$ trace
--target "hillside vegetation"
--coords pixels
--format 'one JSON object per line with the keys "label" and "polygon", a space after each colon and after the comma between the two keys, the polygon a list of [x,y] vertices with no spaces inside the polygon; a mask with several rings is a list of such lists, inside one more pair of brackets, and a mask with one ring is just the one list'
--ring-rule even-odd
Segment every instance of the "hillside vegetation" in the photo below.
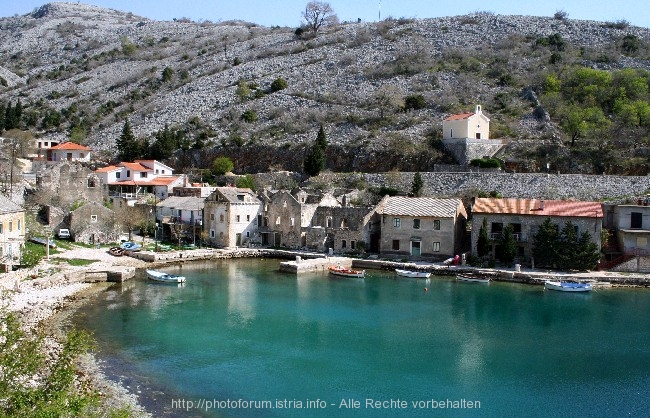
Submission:
{"label": "hillside vegetation", "polygon": [[296,36],[296,28],[262,27],[244,22],[153,21],[127,13],[80,4],[49,3],[27,15],[0,19],[0,112],[4,129],[29,130],[34,135],[71,140],[91,146],[109,161],[118,155],[116,144],[126,124],[142,145],[142,157],[166,159],[178,169],[209,168],[219,155],[231,158],[237,173],[283,170],[301,171],[321,125],[326,133],[325,167],[333,171],[430,171],[436,163],[454,163],[441,147],[441,120],[450,114],[471,111],[479,103],[491,119],[491,137],[505,139],[509,145],[500,156],[512,170],[626,174],[647,174],[650,133],[650,29],[630,26],[626,21],[602,22],[571,20],[562,15],[553,17],[503,16],[485,12],[462,16],[428,19],[388,19],[374,23],[345,23],[320,30],[316,36]]}

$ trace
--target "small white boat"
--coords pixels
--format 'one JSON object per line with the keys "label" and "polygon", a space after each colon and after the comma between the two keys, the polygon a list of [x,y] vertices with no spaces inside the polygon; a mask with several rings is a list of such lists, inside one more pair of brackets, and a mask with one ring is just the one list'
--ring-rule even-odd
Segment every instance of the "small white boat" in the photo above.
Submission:
{"label": "small white boat", "polygon": [[395,269],[395,271],[399,276],[415,278],[429,278],[431,274],[430,272],[418,271],[414,271],[399,269]]}
{"label": "small white boat", "polygon": [[589,283],[578,283],[562,281],[545,281],[545,289],[560,291],[569,292],[587,292],[593,289],[592,285]]}
{"label": "small white boat", "polygon": [[186,279],[184,276],[170,274],[154,270],[146,270],[147,277],[152,280],[169,283],[184,283]]}
{"label": "small white boat", "polygon": [[123,250],[132,251],[140,251],[142,247],[140,246],[142,245],[132,242],[123,242],[120,246]]}
{"label": "small white boat", "polygon": [[328,269],[330,274],[344,277],[363,278],[365,277],[365,270],[354,270],[350,269],[340,266],[329,266]]}
{"label": "small white boat", "polygon": [[457,280],[466,282],[483,283],[489,283],[490,279],[489,277],[481,276],[472,276],[460,274],[457,274],[456,277]]}

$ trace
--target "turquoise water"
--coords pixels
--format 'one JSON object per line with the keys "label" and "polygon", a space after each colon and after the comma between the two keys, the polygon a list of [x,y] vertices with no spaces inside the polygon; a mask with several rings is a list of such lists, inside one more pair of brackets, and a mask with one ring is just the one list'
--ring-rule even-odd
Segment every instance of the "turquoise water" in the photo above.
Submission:
{"label": "turquoise water", "polygon": [[[142,395],[142,402],[158,416],[488,416],[650,416],[650,291],[643,289],[605,289],[582,295],[545,291],[541,287],[501,283],[479,284],[459,283],[450,278],[414,279],[398,278],[391,272],[370,271],[365,279],[333,279],[319,272],[297,276],[278,272],[279,261],[255,259],[196,264],[164,270],[185,275],[188,283],[182,287],[139,280],[112,288],[76,314],[75,325],[93,331],[108,371]],[[440,400],[446,406],[468,406],[470,402],[480,402],[480,409],[440,408]],[[224,407],[229,400],[234,408],[212,409],[217,401]],[[247,410],[244,401],[254,401]],[[360,408],[348,408],[358,401]]]}

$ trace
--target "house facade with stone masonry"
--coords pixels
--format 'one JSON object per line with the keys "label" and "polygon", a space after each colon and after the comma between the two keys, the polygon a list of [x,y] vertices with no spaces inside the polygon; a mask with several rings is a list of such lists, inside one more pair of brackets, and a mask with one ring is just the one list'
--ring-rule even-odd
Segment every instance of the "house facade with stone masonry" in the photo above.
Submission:
{"label": "house facade with stone masonry", "polygon": [[153,194],[159,200],[163,200],[173,193],[174,187],[178,187],[184,185],[185,179],[185,175],[174,175],[172,168],[156,160],[137,160],[133,162],[122,162],[116,165],[112,165],[98,169],[95,172],[106,186],[110,197],[120,197],[135,200],[147,194]]}
{"label": "house facade with stone masonry", "polygon": [[[292,191],[286,190],[276,191],[264,190],[258,195],[263,203],[263,210],[260,221],[260,244],[266,246],[283,246],[288,248],[321,247],[319,243],[312,243],[308,246],[307,232],[313,226],[315,213],[319,207],[341,207],[341,203],[330,193],[310,193],[302,189],[297,189]],[[323,220],[324,227],[332,228],[334,225],[332,216]]]}
{"label": "house facade with stone masonry", "polygon": [[119,230],[116,226],[116,215],[114,211],[97,202],[89,202],[70,212],[68,224],[70,229],[71,237],[75,242],[81,242],[93,244],[98,243],[115,242],[119,241]]}
{"label": "house facade with stone masonry", "polygon": [[229,247],[244,246],[260,240],[258,229],[258,223],[262,213],[263,205],[252,190],[246,188],[226,187],[218,187],[204,202],[204,231],[208,232],[207,241],[210,245],[221,247]]}
{"label": "house facade with stone masonry", "polygon": [[379,248],[381,254],[387,254],[417,257],[431,257],[446,258],[460,253],[465,232],[467,216],[465,209],[460,199],[447,199],[424,197],[415,198],[409,197],[387,196],[378,204],[377,212],[381,217],[381,228]]}
{"label": "house facade with stone masonry", "polygon": [[203,211],[205,203],[205,198],[198,196],[171,196],[166,199],[156,204],[156,223],[158,223],[160,235],[157,237],[163,239],[170,238],[175,241],[179,239],[183,239],[187,242],[196,242],[196,239],[200,237],[203,221]]}
{"label": "house facade with stone masonry", "polygon": [[636,205],[617,205],[613,206],[612,226],[615,232],[619,251],[626,255],[650,256],[650,207],[648,200],[643,200]]}
{"label": "house facade with stone masonry", "polygon": [[517,247],[516,260],[523,262],[531,262],[534,241],[534,237],[537,233],[539,227],[547,218],[551,218],[552,222],[558,225],[560,231],[568,220],[574,225],[579,236],[585,231],[589,232],[591,239],[600,249],[603,218],[603,211],[601,202],[553,200],[521,199],[476,198],[472,207],[472,221],[471,252],[476,255],[479,232],[485,218],[487,222],[487,232],[491,242],[491,257],[498,260],[502,251],[500,243],[504,228],[509,224],[513,226],[513,232]]}
{"label": "house facade with stone masonry", "polygon": [[25,212],[23,208],[9,199],[5,195],[0,195],[0,262],[4,267],[4,271],[10,270],[13,265],[19,265],[21,261],[22,252],[25,240]]}
{"label": "house facade with stone masonry", "polygon": [[57,162],[61,161],[76,162],[89,162],[91,159],[91,148],[72,142],[65,142],[50,147],[46,150],[47,160],[49,162]]}

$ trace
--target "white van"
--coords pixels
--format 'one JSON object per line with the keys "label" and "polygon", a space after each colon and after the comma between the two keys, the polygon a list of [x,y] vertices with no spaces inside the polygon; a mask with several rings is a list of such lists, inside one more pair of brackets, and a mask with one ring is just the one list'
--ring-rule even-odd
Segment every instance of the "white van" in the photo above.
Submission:
{"label": "white van", "polygon": [[71,236],[70,233],[69,229],[60,228],[57,234],[58,239],[70,239]]}

